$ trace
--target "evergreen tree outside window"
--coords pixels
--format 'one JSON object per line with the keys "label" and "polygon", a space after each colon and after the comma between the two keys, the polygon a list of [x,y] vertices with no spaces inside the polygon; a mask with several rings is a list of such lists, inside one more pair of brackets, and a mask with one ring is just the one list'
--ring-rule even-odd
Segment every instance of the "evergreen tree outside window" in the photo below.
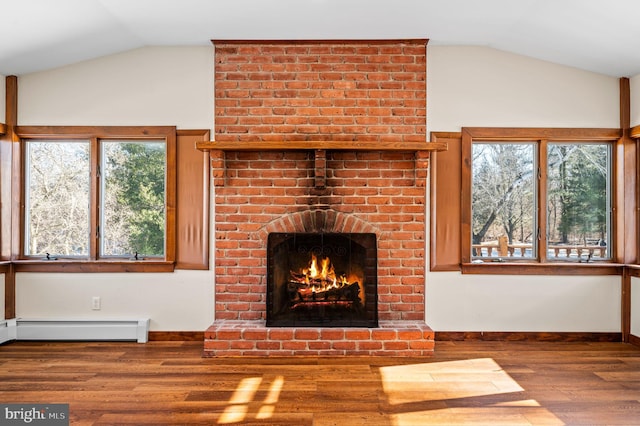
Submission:
{"label": "evergreen tree outside window", "polygon": [[102,141],[101,146],[101,192],[102,196],[101,235],[101,256],[151,256],[160,257],[164,256],[165,234],[165,181],[166,161],[165,144],[161,141],[134,142],[130,141]]}
{"label": "evergreen tree outside window", "polygon": [[[611,150],[608,144],[588,144],[561,143],[557,144],[549,144],[548,153],[547,206],[548,249],[547,258],[552,259],[563,254],[571,258],[594,259],[609,259],[610,255],[607,249],[610,244],[610,177]],[[578,251],[580,247],[585,247],[579,254]]]}

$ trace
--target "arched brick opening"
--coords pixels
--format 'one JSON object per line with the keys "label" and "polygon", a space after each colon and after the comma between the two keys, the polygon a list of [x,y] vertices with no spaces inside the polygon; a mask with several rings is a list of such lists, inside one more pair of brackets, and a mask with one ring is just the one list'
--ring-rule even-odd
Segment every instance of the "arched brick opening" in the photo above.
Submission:
{"label": "arched brick opening", "polygon": [[269,233],[278,232],[317,233],[374,233],[379,239],[382,233],[379,229],[369,223],[354,215],[332,210],[320,209],[297,212],[283,216],[265,225],[255,236],[266,242]]}

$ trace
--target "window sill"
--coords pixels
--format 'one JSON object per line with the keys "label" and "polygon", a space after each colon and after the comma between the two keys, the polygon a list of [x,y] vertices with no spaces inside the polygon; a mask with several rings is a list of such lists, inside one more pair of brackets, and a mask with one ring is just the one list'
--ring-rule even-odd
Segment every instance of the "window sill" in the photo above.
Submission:
{"label": "window sill", "polygon": [[465,263],[461,265],[461,270],[463,274],[480,274],[503,275],[621,275],[624,264],[610,263],[524,263],[491,262],[493,263]]}
{"label": "window sill", "polygon": [[175,268],[175,263],[168,261],[131,261],[123,260],[103,261],[73,260],[60,259],[47,261],[39,260],[16,260],[12,262],[15,266],[15,272],[173,272]]}
{"label": "window sill", "polygon": [[636,277],[640,277],[640,264],[628,264],[630,265],[626,265],[629,276]]}

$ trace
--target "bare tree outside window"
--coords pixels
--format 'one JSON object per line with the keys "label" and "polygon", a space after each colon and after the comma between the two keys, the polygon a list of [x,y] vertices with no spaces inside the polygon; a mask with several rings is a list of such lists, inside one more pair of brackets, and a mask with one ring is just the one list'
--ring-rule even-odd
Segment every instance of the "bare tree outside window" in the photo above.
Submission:
{"label": "bare tree outside window", "polygon": [[29,141],[26,145],[26,173],[27,177],[26,194],[26,230],[27,236],[24,249],[26,255],[42,255],[87,256],[89,252],[89,141],[58,141],[54,142],[42,141]]}
{"label": "bare tree outside window", "polygon": [[[530,143],[474,143],[472,147],[472,249],[474,257],[503,257],[509,255],[527,258],[534,257],[535,231],[536,227],[535,212],[534,154],[535,146]],[[513,250],[509,254],[509,247]]]}

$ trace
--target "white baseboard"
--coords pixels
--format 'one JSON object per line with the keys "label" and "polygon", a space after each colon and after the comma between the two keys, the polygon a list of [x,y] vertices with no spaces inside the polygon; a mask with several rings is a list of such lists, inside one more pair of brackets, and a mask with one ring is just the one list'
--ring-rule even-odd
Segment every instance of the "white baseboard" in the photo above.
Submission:
{"label": "white baseboard", "polygon": [[[136,341],[140,343],[148,342],[149,319],[135,319],[131,320],[107,319],[103,320],[89,319],[31,319],[19,318],[14,320],[8,320],[15,322],[13,339],[7,340],[65,340],[88,341]],[[0,342],[2,342],[2,332],[0,328]]]}

